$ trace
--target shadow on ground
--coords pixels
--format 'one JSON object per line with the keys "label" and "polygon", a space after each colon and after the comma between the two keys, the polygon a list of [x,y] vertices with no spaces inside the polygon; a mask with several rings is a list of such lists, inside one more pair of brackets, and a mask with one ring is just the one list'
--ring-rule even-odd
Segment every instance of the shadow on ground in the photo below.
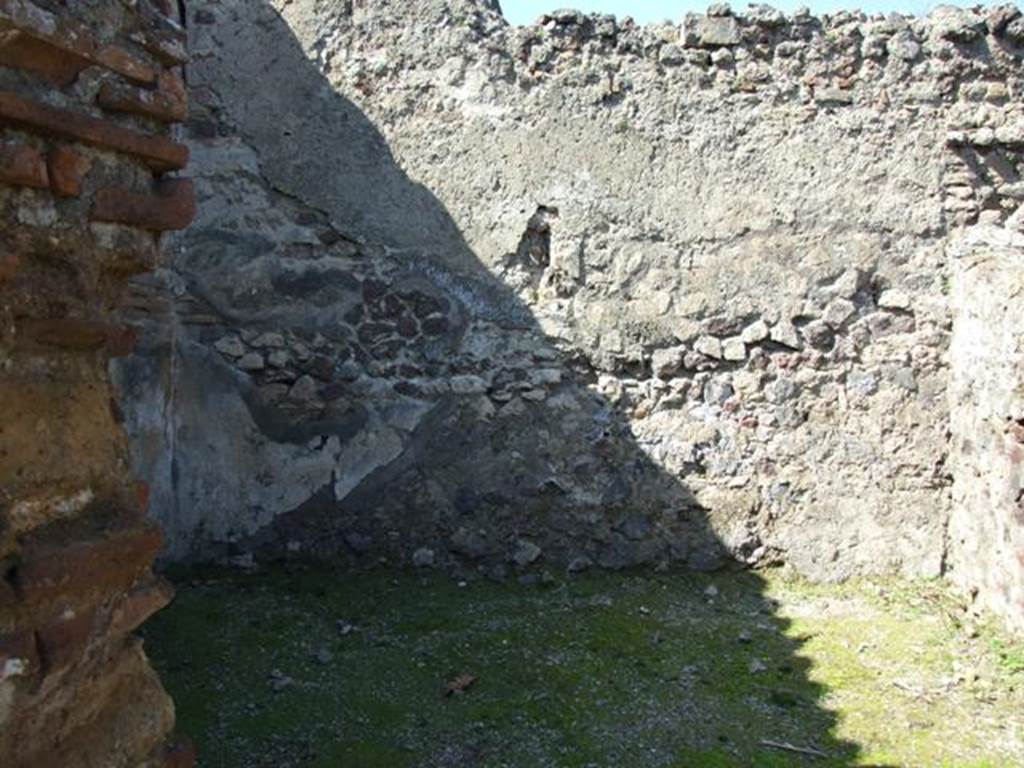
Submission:
{"label": "shadow on ground", "polygon": [[[178,706],[179,727],[197,739],[203,766],[343,766],[347,768],[418,766],[625,766],[768,766],[853,764],[858,749],[831,736],[835,716],[819,703],[826,689],[808,678],[809,662],[797,653],[803,638],[789,636],[758,576],[595,574],[531,585],[482,581],[463,585],[444,577],[293,569],[247,576],[203,573],[182,585],[175,605],[147,626],[148,648]],[[446,686],[465,674],[476,678],[466,692],[446,696]],[[787,750],[784,745],[815,753],[819,756]]]}
{"label": "shadow on ground", "polygon": [[[1024,642],[1011,640],[993,624],[961,628],[962,604],[942,583],[860,582],[815,586],[779,574],[586,574],[531,583],[457,582],[439,574],[344,571],[293,565],[250,574],[206,569],[179,573],[178,601],[146,626],[147,648],[176,702],[179,727],[197,740],[201,765],[213,768],[501,768],[585,767],[688,768],[739,766],[943,766],[965,768],[1024,765]],[[466,690],[445,695],[460,677]]]}

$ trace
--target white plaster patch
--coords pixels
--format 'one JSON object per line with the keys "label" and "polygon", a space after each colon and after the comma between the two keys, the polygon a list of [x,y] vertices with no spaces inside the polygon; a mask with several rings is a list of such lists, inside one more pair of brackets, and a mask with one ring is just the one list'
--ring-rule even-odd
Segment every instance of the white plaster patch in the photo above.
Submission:
{"label": "white plaster patch", "polygon": [[14,504],[10,513],[13,526],[16,531],[26,530],[44,522],[68,518],[74,516],[94,500],[95,494],[91,488],[85,488],[69,496],[65,495],[45,497],[20,501]]}

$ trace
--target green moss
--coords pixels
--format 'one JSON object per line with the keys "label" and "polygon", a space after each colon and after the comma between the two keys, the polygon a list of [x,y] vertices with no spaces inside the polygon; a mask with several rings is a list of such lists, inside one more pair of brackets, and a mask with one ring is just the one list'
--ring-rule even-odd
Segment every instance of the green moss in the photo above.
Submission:
{"label": "green moss", "polygon": [[1002,669],[1006,674],[1024,676],[1024,642],[1010,642],[1003,638],[997,637],[989,637],[989,646],[999,659],[999,663]]}
{"label": "green moss", "polygon": [[[478,766],[585,766],[998,765],[1020,764],[1021,738],[1006,729],[1020,726],[1020,695],[1011,691],[1014,646],[996,633],[967,644],[947,615],[956,602],[935,583],[811,585],[778,577],[590,574],[544,589],[477,581],[463,588],[440,576],[369,574],[354,576],[320,568],[241,575],[219,572],[178,573],[179,598],[146,627],[147,647],[177,703],[180,728],[196,739],[204,766]],[[984,705],[969,684],[942,687],[966,658],[991,670]],[[766,740],[819,749],[829,756],[819,760],[764,746]],[[446,682],[465,672],[478,678],[466,694],[444,696]],[[712,600],[705,592],[712,584],[719,592]],[[357,628],[342,635],[338,624]]]}

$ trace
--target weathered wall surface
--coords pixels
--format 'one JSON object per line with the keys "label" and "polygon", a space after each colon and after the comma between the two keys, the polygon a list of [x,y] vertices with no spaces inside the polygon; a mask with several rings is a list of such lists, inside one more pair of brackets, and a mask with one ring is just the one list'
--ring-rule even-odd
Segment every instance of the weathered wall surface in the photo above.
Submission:
{"label": "weathered wall surface", "polygon": [[644,562],[713,567],[729,554],[748,561],[786,560],[811,577],[836,578],[856,572],[940,573],[944,557],[951,470],[947,464],[950,232],[976,222],[1002,223],[1014,209],[1017,169],[987,157],[1015,137],[1024,23],[1013,8],[982,15],[945,9],[922,21],[841,14],[821,20],[757,9],[740,19],[724,11],[651,28],[564,12],[527,28],[512,28],[485,2],[339,3],[202,1],[190,5],[196,61],[189,82],[197,109],[189,126],[204,214],[178,244],[172,268],[140,291],[150,354],[120,369],[137,464],[154,483],[154,512],[171,530],[173,554],[268,547],[400,560],[596,561],[612,567]]}
{"label": "weathered wall surface", "polygon": [[146,492],[131,474],[127,445],[107,372],[108,358],[130,352],[135,332],[111,319],[128,276],[153,268],[159,256],[158,231],[186,224],[193,202],[189,185],[164,175],[185,165],[189,150],[170,138],[169,124],[184,117],[186,96],[180,69],[185,57],[183,30],[167,16],[170,4],[113,0],[0,1],[0,405],[0,764],[10,768],[189,765],[187,753],[166,743],[174,721],[173,709],[132,630],[171,598],[170,586],[149,570],[162,542],[158,529],[143,515]]}
{"label": "weathered wall surface", "polygon": [[984,228],[957,244],[954,250],[953,296],[954,330],[951,346],[951,464],[954,468],[953,512],[950,523],[950,568],[952,579],[977,593],[981,603],[1007,616],[1018,629],[1024,629],[1024,394],[1024,237],[1020,233]]}

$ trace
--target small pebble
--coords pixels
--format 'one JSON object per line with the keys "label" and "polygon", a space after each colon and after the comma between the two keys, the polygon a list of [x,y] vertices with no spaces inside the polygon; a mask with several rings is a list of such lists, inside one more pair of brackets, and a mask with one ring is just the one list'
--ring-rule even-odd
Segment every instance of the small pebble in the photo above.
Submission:
{"label": "small pebble", "polygon": [[355,626],[348,622],[343,620],[339,620],[335,623],[339,633],[343,636],[347,635],[355,631]]}
{"label": "small pebble", "polygon": [[270,686],[276,693],[294,685],[295,681],[289,676],[283,674],[280,670],[275,669],[271,671],[270,678]]}

